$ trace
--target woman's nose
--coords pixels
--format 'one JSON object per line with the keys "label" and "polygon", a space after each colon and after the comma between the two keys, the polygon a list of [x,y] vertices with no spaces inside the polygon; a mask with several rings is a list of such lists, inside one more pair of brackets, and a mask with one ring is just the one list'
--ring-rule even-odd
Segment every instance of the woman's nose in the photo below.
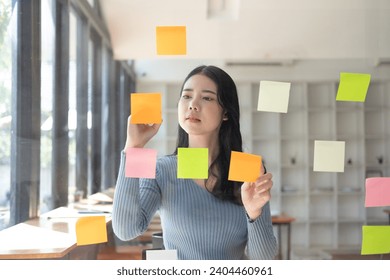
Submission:
{"label": "woman's nose", "polygon": [[190,102],[189,107],[190,110],[198,111],[199,109],[199,107],[195,99],[194,99]]}

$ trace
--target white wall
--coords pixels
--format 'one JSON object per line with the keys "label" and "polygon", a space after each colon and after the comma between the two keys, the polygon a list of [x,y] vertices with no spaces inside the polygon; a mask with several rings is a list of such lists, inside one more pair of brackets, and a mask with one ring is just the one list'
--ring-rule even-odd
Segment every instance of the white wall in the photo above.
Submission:
{"label": "white wall", "polygon": [[287,61],[292,64],[285,66],[226,66],[225,62],[221,60],[199,60],[177,59],[152,59],[150,60],[135,60],[135,68],[139,82],[181,82],[190,71],[195,67],[202,64],[213,64],[221,67],[229,73],[236,82],[257,82],[261,80],[275,80],[291,82],[304,81],[321,81],[338,80],[340,72],[369,73],[373,81],[378,80],[390,80],[390,65],[377,65],[376,60],[370,59],[341,59],[337,60],[333,59]]}
{"label": "white wall", "polygon": [[187,54],[184,58],[195,59],[232,59],[236,60],[259,59],[338,59],[390,57],[390,1],[384,0],[271,0],[240,0],[237,19],[207,19],[209,0],[150,0],[146,1],[136,0],[100,0],[113,45],[115,58],[120,59],[146,59],[157,58],[155,47],[155,27],[159,25],[187,25]]}

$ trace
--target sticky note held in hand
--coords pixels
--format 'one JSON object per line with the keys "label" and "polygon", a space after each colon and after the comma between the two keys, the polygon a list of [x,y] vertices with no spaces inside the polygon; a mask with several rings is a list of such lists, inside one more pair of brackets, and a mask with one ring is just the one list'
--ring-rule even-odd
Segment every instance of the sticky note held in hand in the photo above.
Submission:
{"label": "sticky note held in hand", "polygon": [[259,177],[261,172],[262,158],[261,156],[240,152],[232,151],[231,156],[229,170],[228,180],[234,181],[245,182],[255,182],[258,177]]}
{"label": "sticky note held in hand", "polygon": [[158,124],[162,122],[162,98],[160,93],[131,93],[131,124]]}

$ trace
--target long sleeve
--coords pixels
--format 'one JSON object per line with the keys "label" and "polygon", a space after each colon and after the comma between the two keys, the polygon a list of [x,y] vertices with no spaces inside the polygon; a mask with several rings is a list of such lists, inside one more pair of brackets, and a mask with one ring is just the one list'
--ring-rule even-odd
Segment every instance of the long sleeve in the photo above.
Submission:
{"label": "long sleeve", "polygon": [[131,240],[143,233],[147,228],[152,218],[160,206],[161,202],[161,192],[155,179],[147,179],[129,178],[125,177],[125,161],[126,157],[124,152],[122,152],[120,166],[115,191],[113,206],[112,220],[113,230],[116,236],[122,240]]}
{"label": "long sleeve", "polygon": [[247,252],[249,259],[274,259],[277,253],[278,246],[276,238],[274,234],[270,212],[270,205],[268,202],[263,208],[261,216],[252,223],[248,223],[248,235]]}

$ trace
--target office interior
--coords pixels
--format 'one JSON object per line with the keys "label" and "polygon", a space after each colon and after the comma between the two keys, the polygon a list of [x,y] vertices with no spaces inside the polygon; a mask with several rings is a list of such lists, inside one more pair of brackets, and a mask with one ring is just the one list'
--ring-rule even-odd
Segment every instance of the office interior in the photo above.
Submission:
{"label": "office interior", "polygon": [[[371,177],[390,177],[390,24],[390,3],[384,0],[336,1],[199,0],[138,1],[134,0],[0,0],[0,132],[2,136],[0,151],[0,234],[13,227],[24,223],[31,224],[42,216],[58,208],[72,206],[97,194],[113,195],[122,150],[125,144],[127,119],[130,113],[130,94],[138,92],[162,92],[164,122],[156,138],[147,145],[158,150],[159,155],[172,153],[176,143],[177,117],[176,105],[182,81],[190,70],[201,64],[217,65],[227,71],[237,83],[240,102],[242,132],[245,151],[263,156],[268,170],[274,174],[270,212],[276,217],[289,217],[285,222],[275,221],[275,230],[281,250],[278,259],[390,259],[389,254],[360,255],[363,225],[390,225],[390,207],[365,207],[365,179]],[[142,259],[142,253],[158,244],[159,220],[158,216],[144,235],[127,242],[119,241],[113,234],[108,221],[109,242],[98,246],[65,250],[54,257],[46,252],[35,258],[125,259]],[[313,172],[314,144],[316,140],[345,141],[345,172]],[[261,80],[291,82],[288,113],[260,112],[256,108]],[[156,55],[155,26],[186,26],[187,51],[186,55]],[[335,99],[342,72],[371,74],[371,78],[365,102],[339,102]],[[8,250],[2,250],[2,258],[11,258]],[[34,258],[22,254],[14,258]],[[41,221],[39,226],[50,227]]]}

